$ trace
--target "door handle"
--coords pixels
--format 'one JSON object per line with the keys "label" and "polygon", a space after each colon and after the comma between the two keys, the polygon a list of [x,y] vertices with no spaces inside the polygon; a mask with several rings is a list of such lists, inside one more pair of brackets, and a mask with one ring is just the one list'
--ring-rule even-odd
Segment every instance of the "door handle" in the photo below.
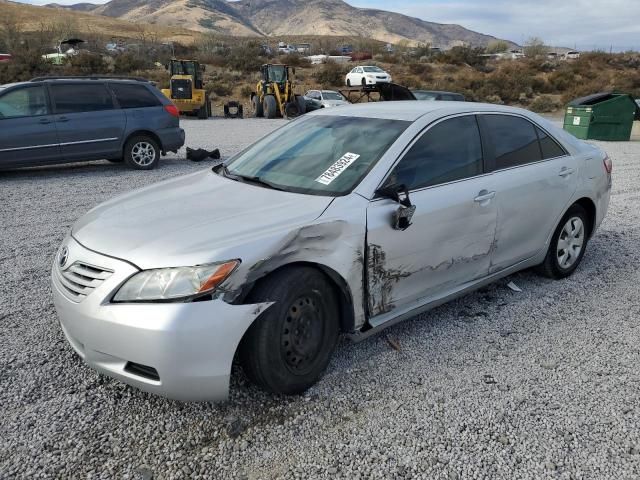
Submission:
{"label": "door handle", "polygon": [[481,190],[483,191],[480,191],[478,196],[474,199],[474,202],[479,203],[487,202],[495,197],[496,193],[497,192],[493,191],[490,192],[486,190]]}
{"label": "door handle", "polygon": [[67,117],[61,116],[62,117],[58,117],[57,120],[59,122],[67,122],[69,119]]}
{"label": "door handle", "polygon": [[572,168],[563,167],[559,173],[559,176],[564,178],[569,176],[573,174],[576,171]]}
{"label": "door handle", "polygon": [[46,118],[43,118],[39,120],[39,123],[42,124],[50,124],[51,122],[50,120]]}

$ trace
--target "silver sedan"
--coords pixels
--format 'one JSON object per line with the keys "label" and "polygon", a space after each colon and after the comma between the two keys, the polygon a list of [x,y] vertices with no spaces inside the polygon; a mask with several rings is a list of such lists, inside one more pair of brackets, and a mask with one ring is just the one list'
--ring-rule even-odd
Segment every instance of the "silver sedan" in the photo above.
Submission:
{"label": "silver sedan", "polygon": [[144,390],[180,400],[221,400],[227,397],[232,361],[237,357],[250,379],[268,391],[289,394],[301,393],[321,378],[341,333],[357,341],[398,322],[513,273],[531,267],[550,278],[566,278],[579,266],[590,240],[608,210],[612,163],[603,151],[574,138],[531,112],[507,107],[455,102],[381,102],[319,111],[292,121],[226,162],[209,169],[123,195],[93,209],[76,222],[58,251],[52,271],[54,301],[63,330],[71,346],[92,368]]}

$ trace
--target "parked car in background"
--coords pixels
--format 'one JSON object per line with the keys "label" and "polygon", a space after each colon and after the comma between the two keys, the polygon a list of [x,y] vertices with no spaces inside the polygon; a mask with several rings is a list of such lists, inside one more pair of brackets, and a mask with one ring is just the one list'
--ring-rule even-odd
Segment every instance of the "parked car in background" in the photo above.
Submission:
{"label": "parked car in background", "polygon": [[378,83],[388,83],[392,82],[392,76],[377,66],[358,66],[353,69],[346,75],[345,82],[347,86],[364,86],[375,85]]}
{"label": "parked car in background", "polygon": [[156,87],[147,81],[88,78],[45,77],[30,81],[0,86],[0,169],[27,166],[53,164],[105,159],[115,162],[124,162],[132,168],[147,170],[157,167],[161,155],[169,151],[176,152],[185,142],[184,130],[179,127],[179,111]]}
{"label": "parked car in background", "polygon": [[346,105],[350,104],[344,96],[339,92],[331,90],[310,90],[305,93],[305,97],[313,99],[319,101],[324,108],[329,108],[333,107]]}
{"label": "parked car in background", "polygon": [[7,62],[12,60],[12,55],[7,53],[0,53],[0,62]]}
{"label": "parked car in background", "polygon": [[411,90],[417,100],[426,101],[466,101],[465,97],[461,94],[456,93],[452,92],[440,91],[416,90]]}
{"label": "parked car in background", "polygon": [[[554,279],[567,278],[578,268],[592,237],[608,211],[612,163],[602,150],[579,140],[534,113],[509,107],[458,102],[376,102],[315,111],[283,126],[229,160],[212,168],[132,192],[96,207],[75,223],[58,250],[52,269],[53,300],[66,339],[84,361],[98,371],[149,392],[181,400],[221,400],[227,397],[232,363],[237,358],[250,379],[268,391],[286,394],[302,393],[321,378],[341,333],[358,340],[529,266]],[[566,284],[565,292],[579,292],[579,288]]]}

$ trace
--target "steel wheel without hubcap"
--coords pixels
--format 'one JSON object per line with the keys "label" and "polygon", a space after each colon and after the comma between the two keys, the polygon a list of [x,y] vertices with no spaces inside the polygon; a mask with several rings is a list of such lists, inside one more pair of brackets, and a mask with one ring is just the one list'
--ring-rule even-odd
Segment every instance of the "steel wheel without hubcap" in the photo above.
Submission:
{"label": "steel wheel without hubcap", "polygon": [[281,339],[281,352],[286,365],[294,374],[307,374],[322,345],[324,331],[320,303],[313,298],[306,296],[298,299],[289,308],[282,332]]}
{"label": "steel wheel without hubcap", "polygon": [[156,152],[154,146],[147,142],[141,141],[134,145],[131,151],[131,157],[134,162],[138,165],[142,167],[146,167],[153,163],[156,156]]}
{"label": "steel wheel without hubcap", "polygon": [[260,315],[249,328],[242,340],[239,349],[240,361],[249,379],[268,391],[286,394],[297,394],[306,390],[321,377],[328,364],[340,332],[338,303],[335,290],[324,273],[308,266],[294,266],[283,268],[262,279],[254,288],[246,299],[248,303],[269,302],[273,304]]}
{"label": "steel wheel without hubcap", "polygon": [[584,243],[585,230],[583,221],[578,217],[573,217],[568,220],[564,226],[557,243],[557,252],[558,264],[561,268],[566,269],[570,268],[576,261],[579,257]]}

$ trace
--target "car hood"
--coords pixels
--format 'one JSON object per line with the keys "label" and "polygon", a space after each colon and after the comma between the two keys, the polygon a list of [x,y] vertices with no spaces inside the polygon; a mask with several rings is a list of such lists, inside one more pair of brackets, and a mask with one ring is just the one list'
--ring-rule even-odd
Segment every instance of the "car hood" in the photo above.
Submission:
{"label": "car hood", "polygon": [[72,229],[72,236],[86,247],[97,252],[128,261],[143,269],[196,264],[225,259],[213,258],[216,250],[242,244],[246,241],[253,241],[261,235],[307,223],[319,217],[334,198],[284,192],[244,183],[225,178],[207,170],[156,184],[115,198],[94,208],[76,222]]}

